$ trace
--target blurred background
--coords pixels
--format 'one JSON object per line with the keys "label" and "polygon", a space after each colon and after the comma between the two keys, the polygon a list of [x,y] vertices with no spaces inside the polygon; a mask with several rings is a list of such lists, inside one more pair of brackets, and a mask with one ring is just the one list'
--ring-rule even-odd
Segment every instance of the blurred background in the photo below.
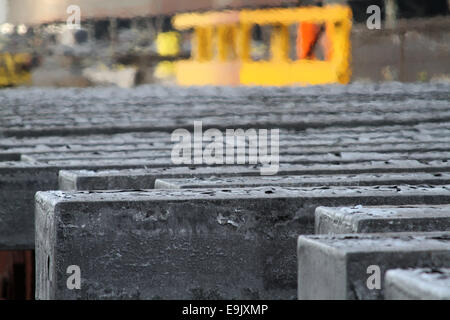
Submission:
{"label": "blurred background", "polygon": [[[169,0],[107,0],[102,1],[82,0],[0,0],[0,86],[72,86],[81,87],[103,85],[116,85],[122,87],[131,87],[141,84],[153,83],[176,84],[174,62],[189,59],[193,56],[193,28],[178,30],[173,26],[173,17],[180,13],[217,11],[222,12],[279,7],[289,8],[309,6],[324,6],[335,3],[349,6],[352,12],[352,26],[350,35],[351,51],[350,60],[351,76],[350,81],[400,81],[405,82],[428,81],[448,81],[450,73],[449,51],[450,37],[449,0],[350,0],[333,1],[271,0],[199,0],[191,1]],[[270,59],[270,45],[272,28],[255,24],[250,31],[250,54],[254,60]],[[370,29],[366,26],[370,14],[366,12],[369,5],[377,5],[381,10],[381,29]],[[290,51],[301,54],[295,46],[298,28],[289,28],[289,37],[292,44]],[[73,28],[67,23],[77,24],[76,15],[80,18],[79,27]],[[320,59],[320,53],[314,53],[315,58]],[[312,43],[322,41],[316,38]],[[310,53],[303,52],[303,58]]]}

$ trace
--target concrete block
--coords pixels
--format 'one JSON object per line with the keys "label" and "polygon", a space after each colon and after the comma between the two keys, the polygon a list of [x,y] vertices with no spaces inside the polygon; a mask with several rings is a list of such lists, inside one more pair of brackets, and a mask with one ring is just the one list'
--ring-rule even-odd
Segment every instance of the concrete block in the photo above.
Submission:
{"label": "concrete block", "polygon": [[[186,118],[185,113],[181,117],[177,109],[171,114],[151,115],[147,108],[147,113],[137,112],[131,120],[124,116],[119,119],[104,119],[100,124],[95,120],[101,118],[100,114],[94,115],[82,123],[53,123],[38,123],[31,121],[28,128],[24,129],[22,125],[3,128],[0,132],[4,137],[14,136],[19,137],[30,136],[30,137],[55,135],[98,134],[131,132],[164,131],[171,132],[180,128],[190,128],[194,119],[202,119],[204,128],[217,128],[223,130],[231,127],[244,128],[280,128],[298,130],[304,130],[310,128],[321,128],[333,126],[351,127],[355,126],[408,125],[414,125],[425,122],[450,121],[450,111],[444,109],[435,113],[412,110],[408,110],[399,113],[386,108],[384,112],[348,112],[335,114],[326,112],[322,113],[301,112],[295,111],[282,113],[282,121],[277,117],[270,117],[268,113],[258,114],[240,114],[241,112],[233,114],[224,114],[220,116],[212,115],[206,116],[201,112],[202,117]],[[123,114],[130,114],[130,110],[126,111],[122,109]]]}
{"label": "concrete block", "polygon": [[403,184],[414,185],[433,185],[450,184],[450,173],[432,173],[418,172],[413,175],[406,173],[355,174],[351,175],[307,175],[297,176],[293,175],[285,176],[224,177],[199,177],[171,179],[157,179],[155,182],[155,189],[180,189],[203,188],[231,188],[269,186],[291,187],[336,186],[342,186],[347,185],[352,186],[391,185],[399,185]]}
{"label": "concrete block", "polygon": [[67,161],[71,160],[80,161],[93,161],[113,159],[140,159],[144,158],[148,160],[152,160],[161,159],[160,163],[171,164],[170,155],[170,150],[164,150],[162,151],[156,150],[142,151],[128,150],[126,151],[104,151],[82,152],[78,153],[54,152],[42,153],[26,154],[22,154],[21,160],[30,162],[32,161],[45,162],[62,160]]}
{"label": "concrete block", "polygon": [[[120,143],[115,145],[109,144],[100,144],[95,146],[89,145],[67,145],[61,146],[57,145],[44,148],[24,148],[22,147],[10,148],[7,153],[0,153],[0,160],[4,155],[5,159],[29,161],[36,160],[81,159],[95,159],[116,157],[117,158],[122,157],[133,158],[145,156],[158,157],[170,157],[172,149],[174,145],[170,140],[170,134],[166,132],[166,137],[150,141],[159,141],[158,146],[153,146],[154,143],[149,141],[138,143],[131,141],[127,144]],[[339,145],[337,138],[333,140],[336,144],[324,144],[323,140],[310,141],[306,144],[299,141],[299,137],[306,138],[297,133],[294,137],[284,136],[281,132],[280,139],[280,155],[312,155],[327,154],[345,158],[355,153],[374,153],[390,153],[398,157],[399,152],[416,153],[443,152],[447,151],[450,140],[441,142],[409,142],[385,144],[359,144]],[[235,154],[246,154],[246,149],[243,153],[235,147]],[[9,154],[16,152],[14,158]],[[22,153],[22,158],[18,153]],[[226,145],[224,142],[224,149]]]}
{"label": "concrete block", "polygon": [[[450,152],[410,152],[398,153],[360,152],[342,152],[335,154],[302,154],[301,150],[298,150],[298,154],[279,154],[279,163],[309,164],[330,163],[336,162],[343,163],[352,163],[368,161],[408,160],[446,160],[450,158]],[[147,151],[137,151],[131,150],[127,151],[116,152],[112,151],[108,152],[82,152],[78,154],[56,152],[58,153],[26,154],[21,156],[21,160],[26,161],[36,161],[44,163],[50,163],[61,160],[64,161],[74,160],[85,161],[90,160],[90,161],[114,159],[144,159],[158,161],[163,164],[168,164],[172,163],[171,154],[171,150],[155,151],[151,150]]]}
{"label": "concrete block", "polygon": [[360,206],[352,207],[340,207],[336,208],[324,207],[317,207],[315,214],[315,234],[366,233],[401,232],[413,232],[450,231],[450,206],[446,205],[438,206],[418,206],[406,206],[394,207],[390,206],[372,207],[364,207]]}
{"label": "concrete block", "polygon": [[[193,292],[211,292],[223,298],[289,299],[295,297],[297,285],[295,248],[297,236],[301,234],[312,234],[314,226],[314,211],[317,206],[349,205],[359,203],[366,205],[393,205],[417,203],[450,203],[450,185],[431,188],[395,187],[276,188],[163,190],[120,191],[38,192],[36,196],[36,247],[38,280],[36,293],[39,299],[68,299],[89,298],[93,299],[135,297],[148,300],[156,297],[189,299],[200,297]],[[79,265],[82,271],[82,290],[66,290],[66,268],[71,265]]]}
{"label": "concrete block", "polygon": [[[205,167],[186,166],[174,167],[163,166],[159,168],[124,170],[101,170],[61,171],[59,175],[59,190],[102,190],[143,189],[154,188],[156,179],[200,178],[219,177],[260,176],[260,168],[252,166],[227,166]],[[445,161],[421,162],[414,160],[362,162],[354,164],[306,165],[285,164],[281,163],[277,175],[315,175],[381,173],[415,173],[420,172],[433,173],[438,178],[440,174],[444,175],[444,172],[450,172],[450,163]],[[149,166],[147,162],[140,162],[142,166]],[[124,164],[129,162],[123,160]]]}
{"label": "concrete block", "polygon": [[359,300],[374,299],[383,299],[385,290],[384,274],[387,270],[395,268],[419,268],[428,267],[433,268],[450,266],[450,232],[411,233],[404,232],[400,233],[327,235],[303,236],[298,237],[298,299],[355,299]]}
{"label": "concrete block", "polygon": [[450,300],[450,268],[438,268],[434,269],[426,268],[421,269],[395,269],[387,271],[385,277],[385,299],[390,300]]}

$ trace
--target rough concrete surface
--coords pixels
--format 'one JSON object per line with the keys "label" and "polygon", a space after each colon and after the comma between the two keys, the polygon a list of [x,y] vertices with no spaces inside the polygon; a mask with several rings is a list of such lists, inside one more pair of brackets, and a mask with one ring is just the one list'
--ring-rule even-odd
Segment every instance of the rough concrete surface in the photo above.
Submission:
{"label": "rough concrete surface", "polygon": [[[308,236],[299,236],[298,241],[298,299],[354,299],[358,300],[375,299],[383,299],[385,290],[384,274],[387,270],[395,268],[426,267],[434,268],[450,266],[450,232],[410,233],[403,232],[399,233],[322,235]],[[376,279],[370,276],[379,277],[379,288],[376,284]]]}
{"label": "rough concrete surface", "polygon": [[409,232],[450,231],[450,206],[446,205],[436,206],[422,206],[404,206],[394,207],[390,206],[370,207],[357,206],[332,208],[328,207],[317,207],[315,213],[315,234],[363,233],[402,232]]}
{"label": "rough concrete surface", "polygon": [[427,268],[421,269],[395,269],[387,271],[385,277],[385,298],[388,300],[450,300],[450,268],[437,268],[433,269]]}
{"label": "rough concrete surface", "polygon": [[201,177],[170,179],[157,179],[155,182],[155,189],[180,189],[203,188],[224,188],[247,187],[270,186],[293,187],[297,186],[301,187],[324,186],[360,186],[383,185],[400,185],[404,184],[413,185],[437,185],[450,183],[450,174],[446,173],[428,173],[418,172],[413,174],[401,173],[360,174],[346,175],[303,175],[299,176],[295,175],[279,176],[241,177]]}

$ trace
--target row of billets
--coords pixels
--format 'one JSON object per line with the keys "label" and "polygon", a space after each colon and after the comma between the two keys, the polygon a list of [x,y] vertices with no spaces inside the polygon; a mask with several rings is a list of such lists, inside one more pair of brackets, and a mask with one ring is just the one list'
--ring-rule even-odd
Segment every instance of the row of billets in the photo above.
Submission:
{"label": "row of billets", "polygon": [[[4,90],[0,94],[0,150],[0,250],[36,250],[36,299],[432,299],[449,299],[450,233],[450,95],[447,84],[393,84],[296,88],[172,88],[142,87],[131,90],[113,89],[28,89]],[[261,176],[261,167],[251,164],[219,165],[192,164],[176,165],[171,159],[171,131],[180,128],[192,129],[194,120],[201,120],[204,128],[233,128],[280,129],[279,169],[275,176]]]}
{"label": "row of billets", "polygon": [[[189,189],[183,189],[183,179],[155,179],[155,185],[165,189],[109,191],[60,191],[38,192],[36,198],[37,299],[233,299],[384,299],[450,299],[450,258],[450,204],[450,189],[450,185],[422,186],[386,186],[320,187],[278,186],[281,177],[264,178],[265,182],[255,187],[253,180],[260,181],[261,177],[244,177],[252,187],[241,186],[243,177],[200,179],[198,185],[189,180]],[[67,171],[60,174],[61,186],[75,185],[87,177],[106,181],[125,171],[103,172]],[[67,290],[67,268],[71,265],[79,265],[82,276],[81,290]],[[134,172],[136,180],[148,178],[139,170]],[[202,188],[205,180],[210,184],[217,183],[219,187]],[[301,180],[301,176],[291,176],[285,179]]]}

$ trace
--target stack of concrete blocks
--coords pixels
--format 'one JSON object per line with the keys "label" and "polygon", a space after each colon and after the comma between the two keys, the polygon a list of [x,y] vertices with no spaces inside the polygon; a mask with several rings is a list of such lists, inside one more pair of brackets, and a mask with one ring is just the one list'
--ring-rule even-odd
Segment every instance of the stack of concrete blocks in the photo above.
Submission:
{"label": "stack of concrete blocks", "polygon": [[[296,255],[297,238],[308,243],[327,236],[311,236],[315,231],[315,212],[317,207],[391,206],[418,205],[437,207],[450,204],[450,116],[448,84],[420,85],[411,84],[363,85],[354,84],[347,86],[312,87],[299,90],[295,88],[173,88],[145,87],[129,90],[115,89],[5,90],[0,99],[12,107],[0,110],[0,214],[0,250],[36,249],[36,299],[203,299],[226,298],[267,299],[321,298],[319,287],[303,296],[297,270],[304,261]],[[182,127],[192,131],[193,121],[202,121],[203,129],[214,128],[224,131],[228,128],[280,129],[280,164],[276,176],[261,176],[261,166],[245,164],[207,166],[203,163],[176,165],[171,160],[171,132]],[[449,221],[431,214],[430,230],[398,229],[390,231],[423,231],[424,235],[410,234],[412,245],[420,244],[424,256],[409,258],[426,260],[426,254],[433,256],[434,264],[418,263],[410,266],[439,268],[448,267],[448,244],[445,231],[433,218]],[[335,283],[328,282],[324,286],[333,286],[329,298],[383,298],[383,294],[368,294],[358,287],[344,290]],[[368,241],[362,231],[355,231],[362,242],[353,246],[363,250],[367,242],[385,241],[380,246],[401,243],[392,232],[385,235],[383,230]],[[81,289],[69,289],[67,267],[76,265],[81,269]],[[380,254],[380,260],[391,260]],[[388,268],[406,267],[394,264]]]}
{"label": "stack of concrete blocks", "polygon": [[[400,295],[386,293],[394,288],[400,290],[400,284],[396,287],[397,279],[389,283],[384,276],[391,269],[429,268],[433,270],[450,266],[450,205],[428,206],[370,206],[366,207],[359,205],[354,207],[317,207],[315,214],[315,236],[300,236],[298,240],[298,295],[300,299],[371,299],[394,298]],[[436,276],[428,285],[429,294],[420,295],[419,291],[409,297],[422,298],[442,297],[440,287],[449,281],[443,278],[442,285]],[[397,271],[393,275],[402,274],[410,271]]]}

